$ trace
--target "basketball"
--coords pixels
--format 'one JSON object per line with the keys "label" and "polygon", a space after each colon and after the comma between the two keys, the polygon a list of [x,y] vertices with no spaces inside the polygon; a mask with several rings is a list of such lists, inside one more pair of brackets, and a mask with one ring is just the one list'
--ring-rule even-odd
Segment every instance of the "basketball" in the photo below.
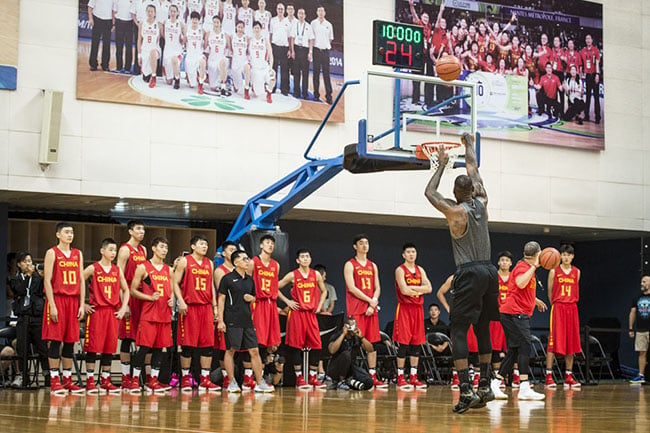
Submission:
{"label": "basketball", "polygon": [[539,256],[539,262],[541,266],[547,270],[550,270],[555,268],[560,264],[561,258],[560,254],[558,250],[552,247],[548,247],[543,249]]}
{"label": "basketball", "polygon": [[436,70],[439,77],[443,80],[448,81],[452,81],[457,79],[460,75],[462,68],[460,62],[456,56],[444,54],[437,62],[436,65]]}

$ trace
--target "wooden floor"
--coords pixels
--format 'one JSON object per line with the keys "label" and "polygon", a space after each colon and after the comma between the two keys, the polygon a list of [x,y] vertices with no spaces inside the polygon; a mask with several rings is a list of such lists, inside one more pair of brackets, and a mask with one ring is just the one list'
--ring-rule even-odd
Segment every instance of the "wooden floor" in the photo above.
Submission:
{"label": "wooden floor", "polygon": [[430,432],[516,432],[520,431],[585,433],[602,432],[648,433],[650,429],[650,387],[634,386],[621,382],[584,388],[580,391],[564,390],[546,391],[546,402],[517,402],[516,395],[508,401],[492,401],[485,408],[474,410],[462,415],[452,414],[451,408],[455,395],[447,386],[434,386],[424,391],[401,392],[392,388],[386,391],[316,391],[304,392],[284,387],[273,395],[262,395],[249,392],[242,395],[189,395],[179,394],[163,396],[77,396],[53,397],[47,390],[31,391],[0,390],[0,429],[3,433],[84,432],[170,431],[185,432],[343,432],[347,433],[404,431],[409,433]]}

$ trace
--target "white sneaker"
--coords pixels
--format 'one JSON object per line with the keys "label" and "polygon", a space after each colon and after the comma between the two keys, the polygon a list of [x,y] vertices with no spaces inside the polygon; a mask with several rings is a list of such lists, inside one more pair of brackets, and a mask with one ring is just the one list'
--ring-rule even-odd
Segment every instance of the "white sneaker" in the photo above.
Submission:
{"label": "white sneaker", "polygon": [[236,381],[237,380],[232,379],[231,380],[227,388],[227,392],[230,393],[239,393],[241,392],[241,388],[238,385]]}
{"label": "white sneaker", "polygon": [[261,381],[263,382],[256,384],[256,385],[254,389],[255,392],[266,393],[270,393],[275,391],[275,387],[269,384],[264,380]]}
{"label": "white sneaker", "polygon": [[495,399],[500,400],[506,400],[508,399],[508,395],[503,392],[500,388],[501,381],[502,380],[494,378],[496,379],[492,379],[490,383],[490,387],[495,397]]}
{"label": "white sneaker", "polygon": [[11,385],[12,388],[21,388],[23,383],[23,377],[22,373],[18,374],[17,374]]}
{"label": "white sneaker", "polygon": [[530,385],[530,381],[521,381],[518,397],[519,400],[541,400],[545,399],[545,395],[540,393],[535,392]]}

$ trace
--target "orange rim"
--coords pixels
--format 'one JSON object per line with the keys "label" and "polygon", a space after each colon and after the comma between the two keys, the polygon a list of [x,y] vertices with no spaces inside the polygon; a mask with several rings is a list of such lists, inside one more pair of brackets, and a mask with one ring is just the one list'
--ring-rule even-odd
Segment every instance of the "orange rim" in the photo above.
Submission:
{"label": "orange rim", "polygon": [[430,142],[424,142],[416,146],[416,158],[423,160],[428,160],[431,158],[427,155],[435,153],[437,151],[438,147],[442,145],[447,150],[459,148],[461,146],[460,143],[447,141],[432,141]]}

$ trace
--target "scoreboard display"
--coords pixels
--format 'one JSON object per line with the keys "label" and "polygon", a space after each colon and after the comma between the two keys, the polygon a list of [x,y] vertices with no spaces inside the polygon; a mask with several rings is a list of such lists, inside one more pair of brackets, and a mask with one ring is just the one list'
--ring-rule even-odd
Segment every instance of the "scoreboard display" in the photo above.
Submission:
{"label": "scoreboard display", "polygon": [[424,68],[424,30],[422,26],[376,20],[373,23],[373,64],[378,65],[390,66],[395,68],[408,69],[415,71],[422,71]]}

